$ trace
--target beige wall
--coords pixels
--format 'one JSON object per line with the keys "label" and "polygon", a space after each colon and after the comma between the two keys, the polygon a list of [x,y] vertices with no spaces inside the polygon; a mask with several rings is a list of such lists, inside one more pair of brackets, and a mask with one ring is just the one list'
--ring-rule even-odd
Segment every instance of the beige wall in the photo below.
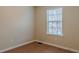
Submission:
{"label": "beige wall", "polygon": [[[34,39],[43,41],[51,43],[58,45],[67,47],[79,50],[79,46],[78,48],[79,42],[79,34],[78,32],[79,28],[78,24],[79,26],[78,22],[79,24],[79,7],[62,7],[63,9],[63,28],[64,36],[62,37],[58,37],[58,40],[56,36],[48,35],[46,33],[46,27],[47,29],[46,24],[47,26],[46,10],[48,9],[59,8],[57,7],[35,7],[35,9],[32,7],[0,7],[0,50],[6,49],[6,48],[18,45],[18,44],[30,41]],[[34,20],[35,17],[35,22]],[[34,27],[35,25],[35,29]],[[35,37],[34,35],[35,33]]]}
{"label": "beige wall", "polygon": [[75,49],[78,50],[79,50],[79,7],[62,7],[63,9],[63,28],[64,36],[62,37],[58,37],[57,39],[57,36],[48,35],[46,34],[46,30],[47,26],[46,28],[47,22],[46,24],[47,20],[46,16],[47,18],[46,14],[46,10],[48,9],[59,8],[57,7],[36,7],[36,16],[35,14],[36,18],[36,39],[38,40],[47,42],[62,46]]}
{"label": "beige wall", "polygon": [[6,48],[18,45],[19,44],[25,42],[27,42],[33,39],[34,35],[34,18],[33,20],[34,16],[34,13],[33,15],[34,11],[34,8],[32,7],[27,7],[29,6],[25,7],[0,7],[0,50],[6,49]]}

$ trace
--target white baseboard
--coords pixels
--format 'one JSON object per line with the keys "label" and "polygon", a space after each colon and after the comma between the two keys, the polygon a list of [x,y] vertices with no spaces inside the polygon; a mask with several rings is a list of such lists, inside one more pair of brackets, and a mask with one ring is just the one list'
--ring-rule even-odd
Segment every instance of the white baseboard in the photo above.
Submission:
{"label": "white baseboard", "polygon": [[35,40],[36,42],[40,42],[46,44],[53,46],[60,48],[65,49],[70,51],[79,53],[79,50],[77,50],[70,48],[58,45],[46,42],[38,40]]}
{"label": "white baseboard", "polygon": [[36,41],[32,40],[31,41],[20,44],[19,44],[15,46],[10,47],[2,50],[0,50],[0,53],[5,52],[12,49],[25,45]]}
{"label": "white baseboard", "polygon": [[57,47],[71,51],[79,53],[79,50],[77,50],[70,48],[58,45],[46,42],[38,40],[34,40],[27,42],[20,44],[19,44],[15,46],[10,47],[2,50],[0,50],[0,53],[5,52],[12,49],[25,45],[33,42],[39,42],[53,46]]}

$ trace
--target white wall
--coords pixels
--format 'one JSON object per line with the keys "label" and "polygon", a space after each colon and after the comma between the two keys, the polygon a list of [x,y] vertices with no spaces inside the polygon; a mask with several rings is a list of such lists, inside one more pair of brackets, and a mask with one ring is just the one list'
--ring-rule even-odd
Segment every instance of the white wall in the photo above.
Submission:
{"label": "white wall", "polygon": [[56,7],[50,6],[52,7],[36,7],[36,27],[35,25],[36,29],[36,39],[41,41],[48,42],[52,44],[56,44],[57,45],[66,47],[71,48],[77,50],[79,50],[79,7],[74,6],[76,7],[62,7],[63,9],[63,28],[64,36],[60,37],[57,37],[52,35],[48,35],[46,34],[47,26],[47,14],[46,13],[47,9],[50,9],[59,8],[55,6]]}
{"label": "white wall", "polygon": [[27,7],[29,6],[25,7],[0,7],[0,50],[6,49],[6,48],[10,47],[15,46],[21,43],[27,42],[33,39],[34,35],[34,18],[33,20],[34,16],[34,8],[32,7]]}

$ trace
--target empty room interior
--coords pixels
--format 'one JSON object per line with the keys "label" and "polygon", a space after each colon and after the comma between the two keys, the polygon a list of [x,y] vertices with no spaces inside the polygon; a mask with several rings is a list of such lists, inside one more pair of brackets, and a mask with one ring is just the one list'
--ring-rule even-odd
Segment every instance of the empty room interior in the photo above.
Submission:
{"label": "empty room interior", "polygon": [[79,6],[0,6],[0,53],[78,53],[79,51]]}

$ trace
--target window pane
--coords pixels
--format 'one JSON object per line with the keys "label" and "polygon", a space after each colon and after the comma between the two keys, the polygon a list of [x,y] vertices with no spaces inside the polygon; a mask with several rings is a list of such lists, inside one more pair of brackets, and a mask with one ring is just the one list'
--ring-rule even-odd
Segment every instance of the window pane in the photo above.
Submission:
{"label": "window pane", "polygon": [[62,35],[62,22],[58,22],[57,26],[58,30],[58,35]]}
{"label": "window pane", "polygon": [[57,22],[53,22],[52,26],[53,24],[53,27],[57,27]]}
{"label": "window pane", "polygon": [[47,11],[48,14],[48,21],[62,21],[62,8],[58,8],[60,9],[48,10],[48,13]]}
{"label": "window pane", "polygon": [[62,21],[62,14],[58,15],[57,16],[57,21]]}
{"label": "window pane", "polygon": [[57,22],[56,24],[58,28],[62,28],[62,22]]}
{"label": "window pane", "polygon": [[53,27],[53,32],[52,33],[57,35],[57,29],[58,31],[57,27]]}
{"label": "window pane", "polygon": [[49,27],[48,32],[51,33],[53,32],[52,28],[53,30],[53,25],[52,24],[54,23],[50,22],[48,24],[48,29]]}

